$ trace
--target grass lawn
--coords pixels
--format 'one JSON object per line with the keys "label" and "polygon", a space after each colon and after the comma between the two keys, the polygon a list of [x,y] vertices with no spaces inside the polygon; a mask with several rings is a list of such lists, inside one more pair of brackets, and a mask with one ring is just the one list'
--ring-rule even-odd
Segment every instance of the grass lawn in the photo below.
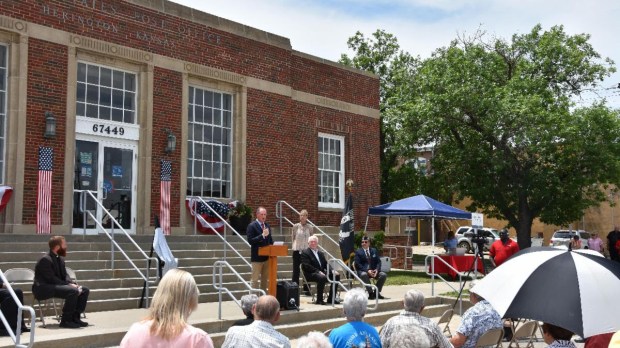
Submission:
{"label": "grass lawn", "polygon": [[[458,295],[458,292],[454,291],[450,291],[452,292],[447,292],[439,294],[439,296],[454,297],[455,299]],[[469,294],[469,290],[468,289],[464,289],[462,294],[462,298],[468,298]]]}
{"label": "grass lawn", "polygon": [[429,276],[423,272],[418,272],[403,270],[395,270],[388,272],[386,281],[385,285],[409,285],[414,284],[427,283],[431,281]]}

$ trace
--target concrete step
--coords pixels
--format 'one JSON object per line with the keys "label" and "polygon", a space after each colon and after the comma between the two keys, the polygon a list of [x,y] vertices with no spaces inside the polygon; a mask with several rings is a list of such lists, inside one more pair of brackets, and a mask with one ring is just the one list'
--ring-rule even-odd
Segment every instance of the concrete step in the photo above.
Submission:
{"label": "concrete step", "polygon": [[[174,257],[179,259],[201,257],[211,258],[238,257],[237,253],[230,250],[219,250],[215,249],[203,250],[171,249]],[[48,252],[21,250],[23,251],[4,251],[0,252],[0,263],[22,261],[32,261],[36,262],[41,256]],[[110,260],[112,252],[108,251],[93,250],[89,251],[79,251],[71,250],[66,261],[75,260]],[[144,256],[138,251],[126,251],[125,253],[132,259],[140,259]],[[250,250],[246,248],[237,251],[244,257],[250,259]],[[116,260],[123,258],[121,251],[116,251],[114,254]],[[150,255],[147,251],[145,255]]]}

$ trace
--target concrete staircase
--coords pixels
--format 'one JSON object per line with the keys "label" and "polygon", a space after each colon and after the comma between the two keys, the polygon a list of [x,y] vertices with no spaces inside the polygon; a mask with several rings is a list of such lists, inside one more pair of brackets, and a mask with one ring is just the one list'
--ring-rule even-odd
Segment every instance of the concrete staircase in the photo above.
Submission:
{"label": "concrete staircase", "polygon": [[[137,309],[144,282],[119,251],[115,253],[114,269],[111,265],[111,245],[106,236],[98,235],[93,236],[65,235],[68,243],[67,267],[74,268],[79,283],[91,289],[86,318],[92,326],[79,330],[59,329],[51,311],[46,313],[47,328],[42,328],[39,321],[36,328],[35,346],[56,347],[102,347],[117,346],[132,323],[145,317],[146,309]],[[173,253],[179,260],[179,267],[193,273],[201,292],[199,309],[192,315],[190,322],[208,332],[218,348],[223,342],[226,330],[237,320],[243,317],[241,311],[227,296],[223,295],[222,320],[218,319],[218,294],[213,286],[213,262],[226,259],[249,282],[252,270],[230,250],[225,250],[224,245],[217,236],[168,236],[167,240]],[[310,297],[301,296],[302,311],[284,311],[277,326],[278,330],[293,340],[313,330],[323,331],[341,325],[344,321],[341,307],[317,306],[310,303]],[[33,235],[0,235],[0,267],[2,271],[20,267],[33,269],[38,258],[48,250],[47,243],[49,236]],[[397,314],[402,308],[402,293],[392,295],[392,300],[381,300],[378,310],[367,313],[366,321],[379,327],[390,317]],[[442,298],[428,297],[426,303],[425,316],[438,317],[449,307]],[[238,298],[247,292],[234,275],[224,269],[223,279],[226,287]],[[116,240],[133,259],[138,267],[145,268],[146,262],[124,236],[115,236]],[[279,262],[278,279],[290,279],[292,268],[290,260]],[[152,236],[134,236],[135,240],[148,255],[152,241]],[[245,257],[249,258],[250,251],[246,245],[237,238],[231,243]],[[24,291],[26,305],[32,305],[31,284],[15,284]],[[0,348],[13,346],[12,340],[0,337]],[[274,231],[275,240],[288,239]],[[155,291],[156,285],[151,283],[150,290],[151,297]],[[151,265],[151,274],[156,275],[155,265]],[[24,333],[22,342],[28,338]]]}

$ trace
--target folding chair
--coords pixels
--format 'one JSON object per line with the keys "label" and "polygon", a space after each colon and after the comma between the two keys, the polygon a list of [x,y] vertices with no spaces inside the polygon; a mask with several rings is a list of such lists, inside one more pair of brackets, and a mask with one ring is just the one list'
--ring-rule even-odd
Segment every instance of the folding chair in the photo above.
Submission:
{"label": "folding chair", "polygon": [[[303,283],[303,284],[307,285],[308,288],[311,295],[311,302],[315,302],[316,296],[316,290],[317,286],[315,281],[308,281],[305,276],[304,272],[302,270],[301,275]],[[329,281],[325,286],[323,292],[323,297],[324,299],[328,297],[329,295],[330,286],[329,285]],[[312,283],[316,284],[314,285],[316,286],[312,286]]]}
{"label": "folding chair", "polygon": [[[35,277],[34,271],[26,268],[15,268],[7,270],[4,274],[8,281],[12,283],[29,283],[31,286],[34,281]],[[43,313],[43,307],[50,308],[49,300],[40,300],[36,298],[33,293],[34,302],[35,300],[37,304],[39,312],[39,318],[42,323],[43,327],[47,327],[46,326]],[[56,304],[51,298],[54,311],[58,318],[58,313]],[[31,318],[31,326],[35,319],[36,318]]]}
{"label": "folding chair", "polygon": [[525,348],[534,348],[533,341],[535,337],[538,324],[536,321],[527,321],[519,326],[515,331],[511,340],[508,346],[509,348],[513,346],[513,342],[517,348],[520,348],[519,340],[527,340]]}
{"label": "folding chair", "polygon": [[503,337],[503,328],[497,328],[486,331],[482,336],[481,335],[478,339],[475,346],[476,348],[485,347],[502,347],[501,341]]}
{"label": "folding chair", "polygon": [[444,329],[443,327],[442,333],[447,337],[452,337],[451,330],[450,332],[449,324],[454,313],[454,309],[448,309],[443,313],[439,319],[438,323],[437,323],[440,328],[442,324],[445,324]]}

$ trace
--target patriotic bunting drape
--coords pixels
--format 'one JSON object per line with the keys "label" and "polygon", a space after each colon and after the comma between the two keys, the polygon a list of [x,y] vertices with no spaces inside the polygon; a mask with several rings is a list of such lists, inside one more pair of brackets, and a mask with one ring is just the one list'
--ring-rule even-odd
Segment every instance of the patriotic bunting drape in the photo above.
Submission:
{"label": "patriotic bunting drape", "polygon": [[[189,198],[186,201],[186,205],[192,216],[194,217],[197,228],[200,233],[207,234],[223,233],[225,229],[225,223],[216,216],[211,209],[207,207],[202,202]],[[226,204],[213,200],[206,201],[206,203],[221,216],[224,218],[228,217],[229,208]]]}
{"label": "patriotic bunting drape", "polygon": [[0,186],[0,212],[2,212],[5,208],[9,201],[12,195],[13,190],[12,187],[8,186]]}
{"label": "patriotic bunting drape", "polygon": [[53,149],[50,147],[45,147],[39,146],[38,171],[38,182],[37,205],[37,217],[36,230],[37,234],[51,234],[51,206],[52,184],[53,154]]}
{"label": "patriotic bunting drape", "polygon": [[160,206],[160,226],[166,236],[170,234],[170,201],[171,179],[171,161],[165,160],[161,160],[161,185],[160,189],[161,193]]}

